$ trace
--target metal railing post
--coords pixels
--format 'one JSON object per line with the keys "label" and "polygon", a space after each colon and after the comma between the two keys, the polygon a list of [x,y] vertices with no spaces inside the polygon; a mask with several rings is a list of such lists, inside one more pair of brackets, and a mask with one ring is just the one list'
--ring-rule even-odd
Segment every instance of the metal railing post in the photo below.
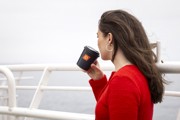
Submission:
{"label": "metal railing post", "polygon": [[180,120],[180,108],[177,115],[177,119],[175,120]]}
{"label": "metal railing post", "polygon": [[[0,72],[1,72],[7,77],[8,89],[8,101],[9,111],[12,111],[12,108],[16,107],[16,88],[15,79],[12,72],[8,68],[4,66],[5,67],[0,66]],[[8,119],[15,120],[16,118],[17,117],[11,116],[9,116]]]}
{"label": "metal railing post", "polygon": [[[41,89],[43,85],[44,86],[47,86],[50,74],[51,74],[51,71],[47,69],[49,68],[47,67],[46,66],[43,72],[42,76],[40,80],[36,90],[31,103],[29,109],[38,108],[40,103],[43,96],[43,92],[45,92]],[[23,120],[33,120],[33,118],[26,118]]]}
{"label": "metal railing post", "polygon": [[16,86],[14,77],[11,71],[6,67],[4,67],[0,66],[0,72],[1,72],[7,77],[8,85],[8,96],[9,94],[8,99],[8,104],[10,109],[14,107],[16,107]]}
{"label": "metal railing post", "polygon": [[156,44],[157,45],[156,50],[157,62],[160,63],[161,61],[161,46],[160,42],[157,41]]}

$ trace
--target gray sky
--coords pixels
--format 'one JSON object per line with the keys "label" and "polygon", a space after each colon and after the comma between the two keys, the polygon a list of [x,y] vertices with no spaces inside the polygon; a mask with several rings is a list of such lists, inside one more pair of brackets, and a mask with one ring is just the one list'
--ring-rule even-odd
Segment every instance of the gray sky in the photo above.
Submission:
{"label": "gray sky", "polygon": [[17,0],[13,1],[13,0],[8,1],[0,0],[0,57],[1,55],[0,63],[10,64],[15,63],[75,63],[79,57],[84,46],[89,45],[97,49],[97,40],[96,36],[97,28],[98,21],[102,13],[107,10],[114,9],[123,9],[128,11],[137,17],[142,23],[151,42],[161,41],[162,60],[166,61],[180,61],[180,54],[178,53],[180,50],[179,44],[180,36],[180,0],[88,0],[90,1],[84,0]]}

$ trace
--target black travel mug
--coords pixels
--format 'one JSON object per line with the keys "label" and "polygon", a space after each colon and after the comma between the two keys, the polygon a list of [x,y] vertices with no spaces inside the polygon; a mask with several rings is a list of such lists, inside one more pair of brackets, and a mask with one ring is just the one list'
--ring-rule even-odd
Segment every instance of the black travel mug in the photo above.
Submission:
{"label": "black travel mug", "polygon": [[85,46],[83,52],[82,50],[82,54],[80,56],[79,60],[77,61],[77,65],[84,70],[88,70],[89,69],[91,64],[99,57],[99,52],[97,51],[93,48],[89,46]]}

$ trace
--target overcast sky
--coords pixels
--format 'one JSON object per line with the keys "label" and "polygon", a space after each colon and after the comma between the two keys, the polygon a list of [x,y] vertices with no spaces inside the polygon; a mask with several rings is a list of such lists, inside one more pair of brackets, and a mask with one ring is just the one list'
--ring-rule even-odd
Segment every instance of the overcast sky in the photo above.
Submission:
{"label": "overcast sky", "polygon": [[19,0],[7,0],[9,1],[0,0],[0,64],[27,63],[76,63],[85,45],[89,45],[97,49],[97,39],[96,37],[98,20],[104,11],[112,9],[122,9],[126,10],[137,17],[142,23],[151,42],[161,41],[162,60],[167,61],[180,61],[180,6],[180,0],[88,0]]}

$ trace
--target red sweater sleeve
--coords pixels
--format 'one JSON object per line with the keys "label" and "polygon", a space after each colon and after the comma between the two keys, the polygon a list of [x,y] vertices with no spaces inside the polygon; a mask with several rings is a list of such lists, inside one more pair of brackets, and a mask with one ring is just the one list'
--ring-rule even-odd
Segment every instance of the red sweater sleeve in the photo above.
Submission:
{"label": "red sweater sleeve", "polygon": [[92,80],[94,79],[89,80],[89,83],[92,88],[96,101],[98,101],[98,99],[103,89],[106,85],[107,83],[107,79],[105,75],[104,75],[102,79],[98,80]]}
{"label": "red sweater sleeve", "polygon": [[[136,85],[135,81],[134,81],[127,77],[117,77],[117,76],[113,78],[109,84],[109,92],[108,98],[109,114],[109,120],[138,120],[138,108],[140,100],[139,94],[140,94],[138,87]],[[120,83],[118,82],[121,81]]]}

